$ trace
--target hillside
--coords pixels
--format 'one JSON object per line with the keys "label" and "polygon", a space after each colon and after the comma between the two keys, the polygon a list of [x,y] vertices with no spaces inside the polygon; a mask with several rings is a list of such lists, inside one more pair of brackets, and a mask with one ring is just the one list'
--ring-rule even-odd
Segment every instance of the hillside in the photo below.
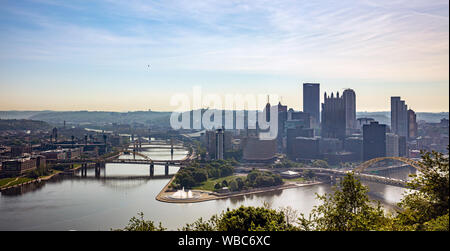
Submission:
{"label": "hillside", "polygon": [[9,130],[41,130],[50,129],[51,127],[49,124],[43,121],[30,120],[22,119],[19,120],[13,119],[6,120],[0,119],[0,131]]}

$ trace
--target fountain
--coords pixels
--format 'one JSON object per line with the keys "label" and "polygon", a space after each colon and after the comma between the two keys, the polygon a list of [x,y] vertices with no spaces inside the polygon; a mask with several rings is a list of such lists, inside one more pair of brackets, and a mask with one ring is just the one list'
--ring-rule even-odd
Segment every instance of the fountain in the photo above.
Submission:
{"label": "fountain", "polygon": [[167,196],[173,199],[189,199],[193,198],[198,197],[198,195],[194,195],[192,191],[191,190],[185,191],[184,186],[182,189],[177,191],[171,195]]}

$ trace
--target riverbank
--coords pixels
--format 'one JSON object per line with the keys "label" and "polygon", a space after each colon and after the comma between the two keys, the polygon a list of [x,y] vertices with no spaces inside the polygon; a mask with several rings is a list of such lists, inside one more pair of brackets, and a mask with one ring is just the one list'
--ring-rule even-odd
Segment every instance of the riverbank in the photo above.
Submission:
{"label": "riverbank", "polygon": [[197,203],[206,201],[215,200],[225,199],[242,196],[269,192],[281,190],[322,184],[324,182],[310,182],[306,183],[292,182],[287,182],[283,185],[277,186],[258,188],[251,189],[243,191],[224,193],[218,193],[210,191],[198,190],[192,190],[193,193],[197,195],[195,198],[178,199],[169,197],[175,192],[169,192],[168,188],[172,182],[175,178],[175,175],[164,187],[156,197],[156,201],[157,200],[161,202],[172,203]]}
{"label": "riverbank", "polygon": [[[45,181],[50,179],[62,173],[62,171],[53,170],[53,173],[49,175],[40,177],[35,179],[31,179],[26,177],[21,177],[11,178],[14,179],[10,181],[1,187],[0,186],[0,191],[2,191],[10,189],[19,187],[25,185],[33,183]],[[20,181],[18,184],[17,181]]]}

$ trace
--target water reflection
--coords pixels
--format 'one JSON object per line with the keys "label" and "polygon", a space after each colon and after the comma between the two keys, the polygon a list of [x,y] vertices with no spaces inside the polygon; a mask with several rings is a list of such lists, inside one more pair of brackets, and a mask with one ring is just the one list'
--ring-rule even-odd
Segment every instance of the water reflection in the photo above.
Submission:
{"label": "water reflection", "polygon": [[34,192],[38,190],[43,188],[45,186],[45,182],[39,182],[35,183],[32,183],[16,187],[1,191],[1,195],[4,196],[17,196],[25,194],[25,193]]}

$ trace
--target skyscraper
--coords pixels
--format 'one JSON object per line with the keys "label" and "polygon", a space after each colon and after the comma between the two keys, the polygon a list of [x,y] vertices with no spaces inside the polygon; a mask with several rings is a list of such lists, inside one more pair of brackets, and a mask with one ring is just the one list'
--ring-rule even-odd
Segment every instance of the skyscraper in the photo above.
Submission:
{"label": "skyscraper", "polygon": [[408,138],[411,139],[415,139],[418,135],[418,127],[416,119],[416,113],[411,109],[409,109],[408,112]]}
{"label": "skyscraper", "polygon": [[287,106],[283,106],[280,101],[278,104],[278,125],[277,144],[277,151],[280,152],[284,152],[283,140],[285,137],[285,125],[288,117]]}
{"label": "skyscraper", "polygon": [[345,109],[346,129],[346,133],[347,135],[351,135],[357,127],[356,118],[356,95],[353,89],[345,89],[342,95],[344,100],[345,105]]}
{"label": "skyscraper", "polygon": [[408,117],[407,106],[404,101],[399,98],[401,97],[391,97],[391,132],[403,137],[408,137]]}
{"label": "skyscraper", "polygon": [[224,133],[223,129],[217,129],[215,133],[216,138],[215,142],[216,150],[216,159],[224,159],[224,141],[225,143],[224,137]]}
{"label": "skyscraper", "polygon": [[386,157],[386,125],[380,124],[377,122],[371,122],[371,125],[363,125],[363,159],[364,161],[379,157]]}
{"label": "skyscraper", "polygon": [[335,138],[344,139],[346,135],[346,112],[344,98],[339,96],[339,92],[338,91],[335,98],[333,92],[329,97],[325,92],[324,97],[324,102],[322,105],[321,134],[322,138]]}
{"label": "skyscraper", "polygon": [[320,121],[320,84],[318,83],[304,83],[303,86],[303,111],[310,114],[313,119],[313,123],[312,127],[315,128],[319,127]]}

